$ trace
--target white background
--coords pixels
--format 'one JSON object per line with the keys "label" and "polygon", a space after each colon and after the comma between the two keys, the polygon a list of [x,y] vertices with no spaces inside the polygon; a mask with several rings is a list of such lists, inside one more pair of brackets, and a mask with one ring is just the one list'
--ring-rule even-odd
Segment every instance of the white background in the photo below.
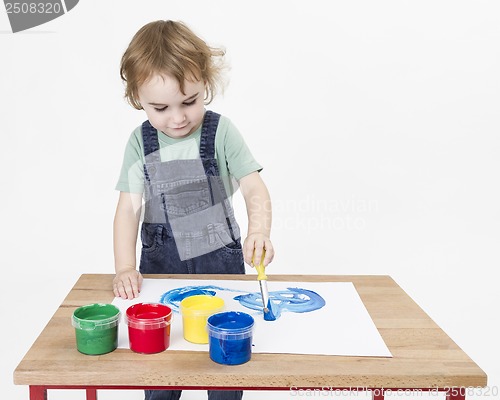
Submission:
{"label": "white background", "polygon": [[[12,34],[5,11],[0,5],[0,125],[2,257],[1,324],[2,338],[0,399],[27,399],[28,388],[13,385],[12,372],[81,273],[113,273],[112,224],[118,193],[114,191],[128,134],[146,117],[125,103],[119,73],[119,60],[134,33],[147,22],[159,19],[183,20],[210,44],[225,46],[231,67],[229,87],[209,108],[229,116],[240,129],[257,160],[264,165],[263,177],[274,201],[274,226],[272,237],[277,254],[268,274],[386,274],[392,277],[488,375],[491,392],[500,386],[497,270],[499,266],[500,187],[498,182],[500,139],[500,4],[496,1],[254,1],[81,1],[72,11],[58,19],[23,33]],[[100,394],[100,399],[141,399],[142,391]],[[245,399],[290,398],[291,394],[246,393]],[[51,399],[83,399],[83,392],[49,393]],[[241,198],[235,204],[244,232],[246,224]],[[205,393],[190,393],[182,398],[206,398]],[[472,397],[496,397],[479,393]]]}

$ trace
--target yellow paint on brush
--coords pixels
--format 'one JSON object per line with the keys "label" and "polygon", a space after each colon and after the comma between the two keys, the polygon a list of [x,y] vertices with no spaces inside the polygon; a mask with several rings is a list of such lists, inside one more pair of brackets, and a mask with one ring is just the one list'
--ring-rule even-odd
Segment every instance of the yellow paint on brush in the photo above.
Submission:
{"label": "yellow paint on brush", "polygon": [[262,256],[259,264],[256,265],[252,257],[252,263],[258,273],[258,277],[256,278],[260,281],[263,280],[267,280],[267,277],[265,273],[264,259],[265,257],[265,250],[263,250]]}
{"label": "yellow paint on brush", "polygon": [[258,265],[254,267],[256,268],[258,274],[257,278],[259,281],[263,280],[267,280],[267,276],[265,273],[265,268],[262,262]]}

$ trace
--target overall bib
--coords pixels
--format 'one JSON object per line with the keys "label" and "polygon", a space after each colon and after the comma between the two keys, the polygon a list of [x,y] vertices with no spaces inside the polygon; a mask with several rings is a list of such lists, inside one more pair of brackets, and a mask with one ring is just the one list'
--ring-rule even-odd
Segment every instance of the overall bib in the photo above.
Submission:
{"label": "overall bib", "polygon": [[[142,274],[244,274],[245,270],[242,252],[239,227],[234,217],[234,212],[220,176],[215,155],[215,138],[220,115],[206,110],[203,122],[200,140],[200,159],[161,161],[157,130],[146,120],[141,127],[145,154],[144,177],[144,221],[141,228],[142,249],[139,269]],[[182,391],[162,390],[145,390],[146,400],[178,400]],[[242,391],[208,391],[208,400],[238,400],[242,398]]]}

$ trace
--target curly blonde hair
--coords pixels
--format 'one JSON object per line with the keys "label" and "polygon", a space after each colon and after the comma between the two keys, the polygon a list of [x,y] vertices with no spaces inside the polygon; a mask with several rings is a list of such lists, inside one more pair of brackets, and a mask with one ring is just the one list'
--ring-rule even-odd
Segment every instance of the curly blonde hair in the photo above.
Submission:
{"label": "curly blonde hair", "polygon": [[222,72],[225,67],[223,63],[224,49],[210,47],[181,21],[160,20],[146,24],[133,37],[121,60],[120,75],[125,84],[125,97],[132,106],[138,110],[142,109],[138,96],[139,87],[155,74],[172,76],[176,79],[183,94],[185,94],[185,80],[194,81],[204,80],[205,84],[205,103],[210,104],[218,90],[223,88]]}

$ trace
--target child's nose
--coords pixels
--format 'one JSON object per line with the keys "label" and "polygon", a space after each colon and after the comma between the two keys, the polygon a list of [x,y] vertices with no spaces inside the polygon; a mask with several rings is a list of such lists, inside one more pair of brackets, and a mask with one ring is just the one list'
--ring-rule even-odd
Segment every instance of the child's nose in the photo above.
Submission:
{"label": "child's nose", "polygon": [[185,121],[186,117],[185,118],[185,113],[181,110],[177,110],[173,115],[173,122],[177,124],[179,124]]}

